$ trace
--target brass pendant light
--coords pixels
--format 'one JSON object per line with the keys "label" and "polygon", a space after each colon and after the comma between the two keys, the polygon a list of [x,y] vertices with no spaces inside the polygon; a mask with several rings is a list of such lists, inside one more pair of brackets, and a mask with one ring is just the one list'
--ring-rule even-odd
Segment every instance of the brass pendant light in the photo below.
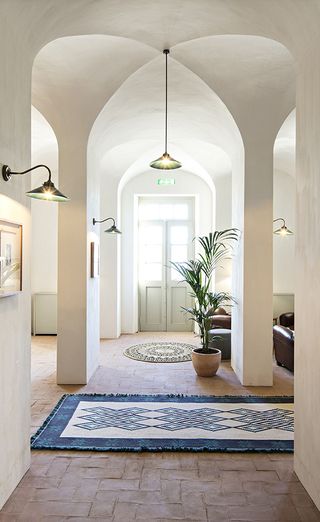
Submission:
{"label": "brass pendant light", "polygon": [[162,156],[158,158],[150,163],[150,167],[158,169],[167,170],[176,169],[181,167],[182,165],[180,162],[171,157],[167,150],[167,139],[168,117],[168,59],[169,49],[165,49],[162,54],[165,54],[165,151]]}

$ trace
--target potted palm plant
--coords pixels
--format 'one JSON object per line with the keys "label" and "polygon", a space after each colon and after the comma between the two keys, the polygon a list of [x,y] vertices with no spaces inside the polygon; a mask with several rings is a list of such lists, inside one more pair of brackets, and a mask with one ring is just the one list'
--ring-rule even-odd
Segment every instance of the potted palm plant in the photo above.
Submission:
{"label": "potted palm plant", "polygon": [[[212,279],[217,266],[225,259],[230,256],[232,246],[238,239],[238,233],[237,229],[232,228],[221,231],[217,231],[206,236],[196,238],[201,246],[201,250],[196,259],[185,262],[170,262],[191,289],[190,294],[194,301],[193,306],[188,308],[182,307],[185,312],[189,314],[191,319],[198,325],[201,347],[193,349],[192,356],[192,360],[196,373],[200,376],[213,376],[217,372],[221,359],[221,350],[209,346],[209,332],[211,325],[211,321],[212,311],[221,306],[230,305],[234,300],[230,294],[223,292],[212,292]],[[219,336],[215,336],[210,339],[212,345]]]}

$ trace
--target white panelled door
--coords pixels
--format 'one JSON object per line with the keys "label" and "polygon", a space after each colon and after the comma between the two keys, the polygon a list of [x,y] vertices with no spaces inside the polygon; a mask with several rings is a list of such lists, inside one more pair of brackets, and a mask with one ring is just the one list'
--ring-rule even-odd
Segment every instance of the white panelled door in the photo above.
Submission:
{"label": "white panelled door", "polygon": [[170,264],[170,261],[186,261],[194,256],[194,245],[192,240],[194,236],[193,198],[141,198],[139,209],[139,287],[140,309],[140,331],[193,331],[193,325],[181,308],[190,306],[192,302],[187,285],[179,279],[179,275]]}

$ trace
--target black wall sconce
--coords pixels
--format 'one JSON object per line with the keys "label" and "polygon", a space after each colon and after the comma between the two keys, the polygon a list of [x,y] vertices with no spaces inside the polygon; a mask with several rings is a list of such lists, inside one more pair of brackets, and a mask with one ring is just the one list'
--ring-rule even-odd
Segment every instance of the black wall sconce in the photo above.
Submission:
{"label": "black wall sconce", "polygon": [[49,176],[48,180],[41,186],[30,191],[26,193],[27,196],[36,199],[49,201],[60,202],[64,202],[70,199],[59,191],[51,180],[51,170],[45,165],[37,165],[31,168],[21,172],[12,172],[8,165],[3,165],[2,170],[2,176],[5,181],[9,181],[13,175],[23,175],[34,170],[40,168],[44,168],[48,170]]}
{"label": "black wall sconce", "polygon": [[110,217],[107,218],[102,220],[98,220],[94,218],[93,219],[93,225],[97,224],[98,223],[103,223],[109,220],[110,220],[114,223],[109,228],[104,231],[105,233],[114,234],[121,234],[121,232],[116,226],[114,218]]}
{"label": "black wall sconce", "polygon": [[273,219],[273,223],[280,221],[282,222],[282,226],[274,231],[273,233],[280,236],[285,237],[283,236],[293,235],[293,232],[289,229],[287,228],[285,220],[282,218],[278,218],[274,220]]}

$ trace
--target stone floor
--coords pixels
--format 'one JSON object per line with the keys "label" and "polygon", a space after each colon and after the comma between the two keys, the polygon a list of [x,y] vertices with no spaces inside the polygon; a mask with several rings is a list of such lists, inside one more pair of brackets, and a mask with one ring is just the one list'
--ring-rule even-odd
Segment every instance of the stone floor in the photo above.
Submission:
{"label": "stone floor", "polygon": [[[112,453],[51,451],[33,451],[31,467],[0,513],[0,521],[65,521],[80,522],[88,520],[121,522],[140,521],[149,522],[189,521],[252,521],[296,521],[307,522],[320,521],[320,514],[293,472],[293,456],[284,454],[154,453]],[[192,334],[150,333],[123,336],[118,340],[101,342],[101,364],[87,386],[59,386],[55,384],[56,339],[52,337],[38,337],[33,339],[32,371],[32,433],[40,425],[63,393],[70,392],[92,392],[216,394],[237,394],[284,395],[293,393],[293,375],[285,370],[274,366],[274,384],[272,388],[246,388],[241,386],[228,363],[223,363],[216,378],[207,379],[196,377],[190,363],[170,364],[151,364],[131,360],[121,355],[124,348],[135,343],[169,339],[197,344]]]}

